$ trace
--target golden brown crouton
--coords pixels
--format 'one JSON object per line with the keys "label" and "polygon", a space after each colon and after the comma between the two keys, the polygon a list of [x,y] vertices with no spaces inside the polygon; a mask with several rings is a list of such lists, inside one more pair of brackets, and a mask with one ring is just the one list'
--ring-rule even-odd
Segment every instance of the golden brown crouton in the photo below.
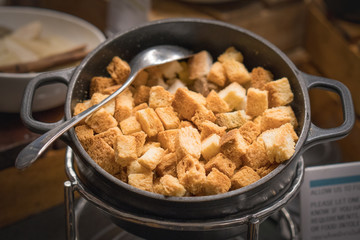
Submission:
{"label": "golden brown crouton", "polygon": [[269,107],[274,107],[286,105],[292,102],[294,97],[293,93],[292,93],[290,85],[288,79],[284,77],[278,80],[269,82],[265,85],[265,89],[269,92]]}
{"label": "golden brown crouton", "polygon": [[110,128],[107,130],[94,136],[94,138],[102,138],[107,144],[113,148],[117,140],[117,136],[122,135],[122,134],[121,130],[117,127],[112,127],[114,128]]}
{"label": "golden brown crouton", "polygon": [[201,141],[201,154],[206,161],[208,161],[209,160],[220,152],[220,136],[216,134],[212,134],[212,135]]}
{"label": "golden brown crouton", "polygon": [[241,158],[246,152],[249,145],[245,139],[243,138],[238,129],[234,129],[232,130],[231,130],[225,134],[220,138],[220,151],[227,157],[233,161],[236,165],[238,167],[242,164],[242,160]]}
{"label": "golden brown crouton", "polygon": [[126,170],[127,168],[127,175],[138,173],[141,173],[148,174],[153,172],[149,169],[145,167],[138,162],[138,160],[135,160],[131,162],[130,163],[127,167]]}
{"label": "golden brown crouton", "polygon": [[228,60],[234,60],[239,62],[243,62],[243,57],[242,53],[238,51],[235,47],[231,46],[226,49],[225,52],[218,56],[218,61],[222,63]]}
{"label": "golden brown crouton", "polygon": [[212,58],[208,51],[202,51],[198,53],[197,53],[190,58],[188,62],[189,78],[190,80],[201,79],[202,77],[206,77],[212,65]]}
{"label": "golden brown crouton", "polygon": [[188,127],[192,127],[196,128],[196,127],[192,122],[184,120],[185,121],[181,121],[179,127],[180,128]]}
{"label": "golden brown crouton", "polygon": [[232,110],[240,110],[245,109],[246,105],[246,90],[239,84],[235,82],[229,85],[220,91],[218,93],[219,97],[225,101],[228,105],[231,111]]}
{"label": "golden brown crouton", "polygon": [[139,173],[129,174],[128,177],[128,184],[137,188],[143,190],[151,192],[153,191],[153,174],[151,171],[148,173]]}
{"label": "golden brown crouton", "polygon": [[86,100],[82,102],[76,104],[74,108],[74,116],[77,115],[85,110],[90,107],[91,107],[91,102],[90,100]]}
{"label": "golden brown crouton", "polygon": [[232,176],[231,181],[231,187],[232,189],[236,189],[244,187],[249,185],[259,180],[260,178],[260,176],[251,168],[247,166],[243,166],[239,171]]}
{"label": "golden brown crouton", "polygon": [[224,113],[220,113],[216,114],[216,119],[215,123],[219,125],[219,126],[226,127],[229,131],[229,129],[238,128],[240,127],[248,121],[249,121],[250,117],[247,115],[246,114],[244,110],[239,110],[237,111]]}
{"label": "golden brown crouton", "polygon": [[134,104],[137,105],[141,104],[142,103],[147,103],[149,101],[150,91],[150,87],[142,85],[138,87],[137,87],[135,92],[134,95]]}
{"label": "golden brown crouton", "polygon": [[273,163],[275,164],[269,164],[265,166],[261,167],[257,169],[256,168],[256,173],[258,173],[258,174],[261,178],[264,177],[280,165],[277,163]]}
{"label": "golden brown crouton", "polygon": [[202,140],[213,134],[216,134],[220,136],[220,137],[226,133],[226,127],[222,127],[210,121],[204,121],[201,126],[201,140]]}
{"label": "golden brown crouton", "polygon": [[213,112],[202,105],[201,104],[195,112],[194,115],[191,119],[192,122],[196,125],[199,130],[201,130],[202,126],[202,124],[204,121],[208,121],[215,122],[216,118]]}
{"label": "golden brown crouton", "polygon": [[137,120],[135,116],[131,116],[123,120],[119,123],[121,129],[123,133],[124,134],[126,135],[141,131],[142,129],[140,124]]}
{"label": "golden brown crouton", "polygon": [[167,196],[172,196],[181,197],[185,195],[186,191],[186,190],[183,185],[180,184],[179,180],[175,177],[171,175],[163,175],[165,176],[161,177],[158,183],[154,184],[154,192]]}
{"label": "golden brown crouton", "polygon": [[167,91],[161,86],[154,86],[150,88],[149,103],[149,107],[153,108],[164,107],[170,107],[174,99],[174,95]]}
{"label": "golden brown crouton", "polygon": [[200,107],[198,106],[205,105],[206,103],[206,99],[201,95],[185,88],[180,88],[176,90],[175,96],[172,105],[175,111],[179,113],[180,117],[184,118],[188,120],[192,120],[191,119],[195,113],[195,111]]}
{"label": "golden brown crouton", "polygon": [[227,79],[226,77],[225,70],[223,66],[220,62],[215,62],[211,67],[207,77],[209,81],[214,83],[222,87],[224,86]]}
{"label": "golden brown crouton", "polygon": [[176,139],[176,153],[179,160],[183,158],[184,156],[189,155],[190,155],[198,159],[200,158],[201,152],[201,144],[200,135],[197,129],[192,127],[186,127],[178,129],[178,133]]}
{"label": "golden brown crouton", "polygon": [[117,126],[117,122],[113,116],[104,109],[102,107],[101,109],[97,111],[85,119],[86,124],[92,128],[96,133],[100,133],[105,131],[109,129],[110,128],[115,127]]}
{"label": "golden brown crouton", "polygon": [[132,115],[136,116],[136,112],[140,110],[148,108],[148,104],[146,103],[142,103],[136,106],[132,109]]}
{"label": "golden brown crouton", "polygon": [[[97,92],[93,94],[90,100],[91,106],[98,104],[110,95],[103,94],[98,92]],[[115,109],[115,100],[111,100],[111,101],[104,105],[102,108],[108,112],[112,115],[114,115]]]}
{"label": "golden brown crouton", "polygon": [[125,119],[131,116],[133,107],[134,107],[134,100],[132,94],[132,93],[129,89],[125,89],[122,93],[115,97],[115,111],[114,116],[117,121],[120,122]]}
{"label": "golden brown crouton", "polygon": [[128,135],[118,135],[117,140],[114,148],[115,152],[115,161],[120,165],[124,167],[126,167],[132,161],[136,160],[137,158],[137,152],[136,139],[134,136]]}
{"label": "golden brown crouton", "polygon": [[250,144],[254,141],[261,132],[261,130],[259,124],[257,124],[251,121],[248,121],[239,128],[239,131],[240,133],[246,141]]}
{"label": "golden brown crouton", "polygon": [[155,110],[165,129],[174,129],[178,128],[180,124],[180,120],[177,114],[170,105],[169,107],[164,107],[156,108]]}
{"label": "golden brown crouton", "polygon": [[136,87],[136,88],[143,85],[146,85],[149,77],[149,73],[147,71],[143,70],[139,72],[132,83],[132,85]]}
{"label": "golden brown crouton", "polygon": [[138,131],[140,132],[136,132],[129,135],[136,137],[135,138],[136,143],[137,155],[138,157],[142,155],[143,153],[143,148],[146,141],[146,137],[147,137],[146,133],[142,131]]}
{"label": "golden brown crouton", "polygon": [[273,74],[269,71],[261,67],[256,67],[252,69],[251,74],[251,87],[256,88],[261,90],[265,90],[265,86],[267,82],[273,81]]}
{"label": "golden brown crouton", "polygon": [[121,85],[117,84],[118,85],[114,85],[106,88],[101,91],[102,95],[103,94],[109,95],[113,93],[121,87]]}
{"label": "golden brown crouton", "polygon": [[255,117],[261,115],[267,108],[268,110],[268,93],[265,89],[264,91],[254,88],[249,88],[247,92],[246,114],[252,117]]}
{"label": "golden brown crouton", "polygon": [[142,148],[142,151],[141,155],[142,155],[151,148],[156,147],[161,147],[160,143],[159,142],[151,141],[147,141]]}
{"label": "golden brown crouton", "polygon": [[159,163],[164,154],[164,149],[160,147],[153,147],[149,149],[137,160],[143,166],[151,170],[154,170]]}
{"label": "golden brown crouton", "polygon": [[218,153],[215,157],[211,158],[205,165],[205,169],[207,174],[214,168],[216,168],[221,172],[227,176],[230,177],[233,175],[236,168],[236,166],[234,162],[227,158],[224,154],[220,153]]}
{"label": "golden brown crouton", "polygon": [[168,130],[162,131],[158,133],[158,141],[160,144],[162,148],[167,149],[171,152],[175,152],[176,150],[176,140],[178,132],[178,129],[170,129]]}
{"label": "golden brown crouton", "polygon": [[177,165],[177,175],[180,183],[184,186],[187,191],[194,195],[198,195],[203,193],[203,189],[206,178],[204,166],[200,163],[198,159],[190,155],[186,155]]}
{"label": "golden brown crouton", "polygon": [[143,109],[136,112],[136,118],[139,122],[141,125],[141,127],[146,134],[150,137],[156,136],[159,132],[164,131],[164,128],[161,121],[153,108],[145,108],[147,109]]}
{"label": "golden brown crouton", "polygon": [[117,84],[121,84],[125,82],[127,79],[130,73],[130,68],[129,64],[125,61],[116,56],[115,56],[107,67],[107,71],[116,82]]}
{"label": "golden brown crouton", "polygon": [[206,98],[206,106],[207,108],[215,113],[221,113],[230,111],[230,109],[226,101],[221,98],[220,97],[213,89],[208,95]]}
{"label": "golden brown crouton", "polygon": [[229,59],[231,60],[226,60],[226,61],[221,64],[223,64],[226,75],[230,82],[236,82],[240,84],[244,84],[250,81],[251,80],[251,76],[244,64],[235,60],[233,60]]}
{"label": "golden brown crouton", "polygon": [[107,172],[111,174],[115,174],[120,173],[121,169],[120,165],[115,162],[115,157],[113,148],[110,147],[103,139],[99,138],[93,140],[87,151],[87,152],[92,159],[102,168]]}
{"label": "golden brown crouton", "polygon": [[268,164],[270,160],[269,161],[264,143],[262,139],[258,139],[252,143],[247,150],[245,155],[243,159],[243,164],[252,168],[255,169],[262,167]]}
{"label": "golden brown crouton", "polygon": [[166,151],[162,158],[161,158],[160,162],[155,169],[158,176],[171,175],[175,177],[177,176],[176,169],[177,163],[177,159],[176,154],[177,153],[173,152]]}
{"label": "golden brown crouton", "polygon": [[75,129],[76,134],[81,144],[85,150],[87,150],[91,144],[94,136],[94,131],[89,126],[85,125],[78,125],[80,126],[76,126]]}
{"label": "golden brown crouton", "polygon": [[262,115],[260,123],[261,131],[264,131],[270,129],[277,128],[286,123],[290,123],[296,128],[298,124],[294,113],[291,107],[289,106],[282,106],[278,107],[272,108],[266,110]]}
{"label": "golden brown crouton", "polygon": [[231,181],[228,176],[227,176],[221,172],[216,168],[213,168],[211,172],[207,175],[205,184],[204,185],[205,194],[210,195],[220,194],[226,192],[230,189],[231,185]]}
{"label": "golden brown crouton", "polygon": [[99,92],[102,93],[105,89],[114,85],[115,85],[115,81],[111,78],[103,77],[93,77],[90,82],[89,95],[92,96],[95,92]]}

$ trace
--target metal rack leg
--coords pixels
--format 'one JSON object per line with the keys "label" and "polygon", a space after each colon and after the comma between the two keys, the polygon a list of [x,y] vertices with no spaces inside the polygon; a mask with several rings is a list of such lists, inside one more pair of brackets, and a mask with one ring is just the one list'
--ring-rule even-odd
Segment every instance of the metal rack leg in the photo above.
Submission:
{"label": "metal rack leg", "polygon": [[250,221],[248,223],[247,240],[258,240],[259,236],[259,232],[260,220],[258,219],[250,219]]}
{"label": "metal rack leg", "polygon": [[65,183],[64,181],[64,191],[66,218],[66,239],[69,240],[76,240],[77,238],[76,228],[75,221],[74,202],[74,192],[72,184],[70,181],[66,181]]}

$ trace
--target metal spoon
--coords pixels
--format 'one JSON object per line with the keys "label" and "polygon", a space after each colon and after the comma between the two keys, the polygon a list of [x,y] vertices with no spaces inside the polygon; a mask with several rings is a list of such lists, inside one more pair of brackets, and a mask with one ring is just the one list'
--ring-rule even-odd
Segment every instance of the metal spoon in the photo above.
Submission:
{"label": "metal spoon", "polygon": [[138,73],[145,68],[187,58],[191,56],[192,52],[181,47],[169,45],[160,45],[146,49],[138,54],[130,61],[131,71],[130,75],[126,82],[116,91],[108,97],[98,104],[91,107],[42,135],[24,148],[19,154],[15,162],[15,167],[18,169],[23,169],[30,166],[44,152],[48,146],[63,134],[82,120],[100,108],[119,94],[130,85]]}

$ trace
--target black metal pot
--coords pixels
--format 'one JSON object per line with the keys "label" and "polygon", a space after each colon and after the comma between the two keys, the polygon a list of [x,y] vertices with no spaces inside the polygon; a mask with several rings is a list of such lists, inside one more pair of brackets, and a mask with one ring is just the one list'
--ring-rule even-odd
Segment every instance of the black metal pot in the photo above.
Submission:
{"label": "black metal pot", "polygon": [[[240,213],[249,213],[259,210],[259,206],[270,201],[274,203],[287,191],[293,181],[299,158],[303,151],[312,146],[323,141],[331,141],[345,137],[352,128],[355,118],[350,92],[343,84],[337,81],[305,74],[298,70],[294,65],[280,50],[264,39],[246,30],[236,26],[217,21],[194,19],[172,19],[153,22],[116,36],[106,41],[88,55],[76,69],[70,69],[49,74],[43,74],[32,80],[26,88],[21,115],[24,122],[29,129],[38,132],[45,132],[60,123],[45,123],[34,120],[31,114],[32,99],[35,91],[40,85],[56,82],[62,82],[68,86],[67,96],[65,106],[65,119],[71,118],[74,106],[81,100],[88,98],[88,90],[91,76],[106,76],[106,66],[116,54],[128,61],[141,51],[149,47],[162,44],[178,45],[195,51],[208,50],[215,58],[230,46],[234,46],[242,52],[245,60],[244,64],[250,69],[256,66],[262,66],[274,73],[274,78],[287,77],[294,93],[293,108],[299,123],[298,133],[299,137],[293,157],[282,164],[269,174],[255,183],[243,188],[223,194],[203,197],[168,197],[140,190],[120,181],[103,170],[93,161],[82,147],[72,129],[63,138],[71,147],[77,155],[76,162],[79,177],[86,188],[104,202],[116,209],[122,209],[138,214],[146,214],[159,217],[184,220],[220,218]],[[343,104],[344,121],[341,126],[330,129],[320,129],[311,122],[308,89],[318,87],[335,92],[340,96]]]}

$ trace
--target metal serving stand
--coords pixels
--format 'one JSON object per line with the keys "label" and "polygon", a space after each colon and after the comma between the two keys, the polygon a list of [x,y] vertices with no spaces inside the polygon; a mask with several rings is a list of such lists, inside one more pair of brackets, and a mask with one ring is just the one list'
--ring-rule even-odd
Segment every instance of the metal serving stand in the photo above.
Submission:
{"label": "metal serving stand", "polygon": [[155,217],[146,216],[116,209],[100,200],[97,196],[93,195],[80,181],[74,168],[74,154],[70,147],[67,147],[65,159],[65,169],[69,180],[64,182],[64,190],[66,218],[66,236],[67,240],[79,240],[76,219],[75,202],[74,193],[76,191],[85,199],[98,208],[114,217],[130,222],[137,223],[148,226],[156,226],[162,229],[173,229],[177,230],[184,229],[191,231],[215,230],[230,227],[236,227],[241,225],[247,225],[247,240],[259,240],[259,233],[260,223],[267,218],[277,212],[285,221],[289,230],[290,239],[298,240],[298,233],[296,225],[291,218],[290,214],[284,206],[297,194],[303,179],[304,169],[304,162],[302,157],[299,158],[295,177],[289,189],[274,203],[268,205],[256,212],[244,216],[224,219],[217,219],[209,221],[193,221],[189,222],[185,221],[175,221],[167,219],[159,219]]}

